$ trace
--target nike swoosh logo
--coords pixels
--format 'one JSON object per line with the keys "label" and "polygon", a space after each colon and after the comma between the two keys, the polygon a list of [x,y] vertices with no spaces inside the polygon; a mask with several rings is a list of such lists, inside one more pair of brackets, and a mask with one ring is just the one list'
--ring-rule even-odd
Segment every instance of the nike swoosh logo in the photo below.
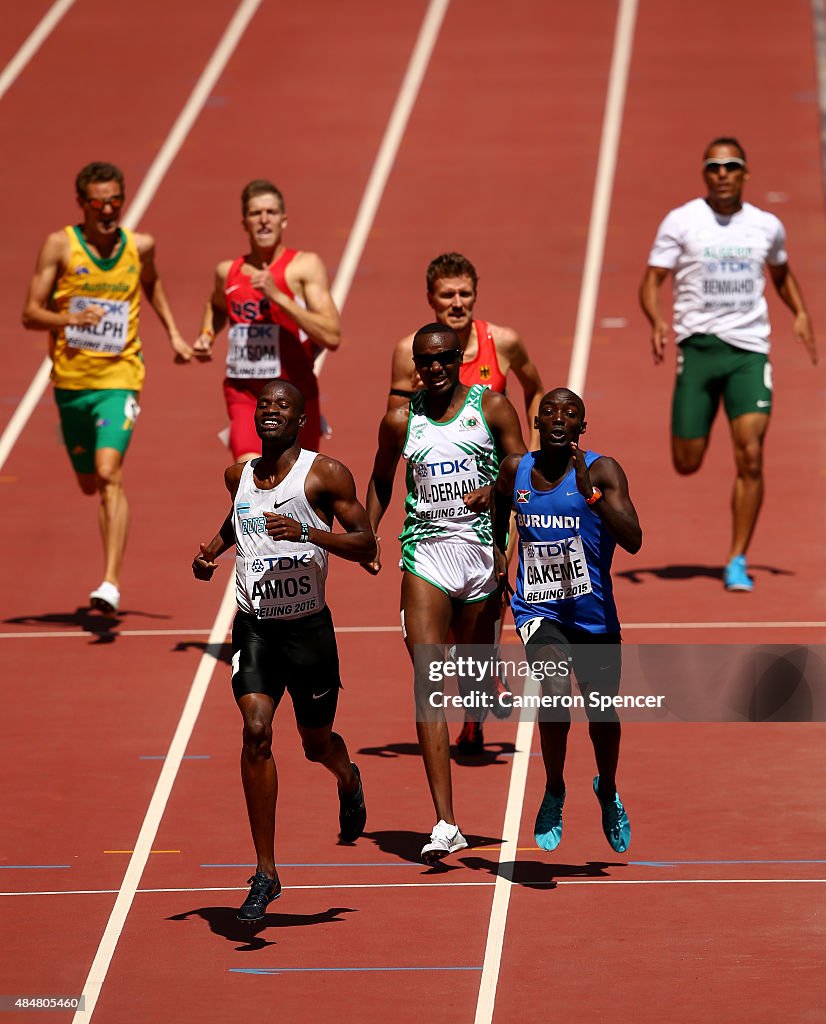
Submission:
{"label": "nike swoosh logo", "polygon": [[320,694],[313,694],[312,697],[313,700],[317,700],[324,696],[330,692],[330,691],[329,687],[328,690],[324,691]]}
{"label": "nike swoosh logo", "polygon": [[757,400],[755,404],[759,407],[767,407],[771,405],[771,401]]}
{"label": "nike swoosh logo", "polygon": [[576,489],[574,492],[566,492],[566,496],[571,496],[575,495],[579,493]]}
{"label": "nike swoosh logo", "polygon": [[225,289],[225,294],[229,294],[240,288],[240,287],[241,286],[236,284]]}
{"label": "nike swoosh logo", "polygon": [[291,497],[290,499],[286,499],[280,502],[274,502],[273,506],[274,510],[282,506],[292,500]]}

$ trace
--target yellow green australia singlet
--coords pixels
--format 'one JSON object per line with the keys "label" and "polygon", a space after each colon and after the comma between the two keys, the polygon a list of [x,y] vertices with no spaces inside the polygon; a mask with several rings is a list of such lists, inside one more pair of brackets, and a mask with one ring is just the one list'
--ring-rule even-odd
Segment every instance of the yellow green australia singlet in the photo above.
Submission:
{"label": "yellow green australia singlet", "polygon": [[70,242],[70,255],[67,265],[57,281],[52,296],[52,308],[59,312],[82,312],[89,304],[104,306],[105,316],[93,327],[65,327],[50,336],[50,353],[53,363],[51,379],[57,388],[73,390],[100,389],[123,389],[140,391],[145,372],[138,332],[141,263],[133,233],[121,228],[119,244],[110,259],[102,259],[90,250],[78,227],[68,225],[65,229]]}

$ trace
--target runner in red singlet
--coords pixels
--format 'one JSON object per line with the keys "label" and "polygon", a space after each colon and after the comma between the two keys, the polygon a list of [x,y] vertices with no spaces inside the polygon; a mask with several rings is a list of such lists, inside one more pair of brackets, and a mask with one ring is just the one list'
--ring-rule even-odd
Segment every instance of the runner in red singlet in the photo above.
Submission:
{"label": "runner in red singlet", "polygon": [[315,356],[323,349],[335,350],[340,343],[339,315],[329,290],[328,276],[323,263],[316,253],[287,249],[281,238],[287,222],[282,194],[270,181],[254,180],[242,192],[242,224],[249,238],[250,252],[234,261],[222,261],[216,269],[214,290],[205,310],[201,331],[194,345],[196,357],[210,360],[215,336],[228,322],[229,331],[224,390],[230,422],[230,446],[236,461],[246,461],[261,454],[253,419],[257,398],[266,382],[275,378],[289,380],[304,394],[307,422],[300,437],[303,448],[318,450],[321,434],[318,383],[312,368]]}
{"label": "runner in red singlet", "polygon": [[[476,301],[478,276],[474,265],[459,253],[445,253],[431,261],[427,269],[427,300],[439,322],[451,327],[460,338],[464,355],[459,379],[464,385],[484,384],[504,394],[507,374],[513,372],[522,387],[528,424],[531,431],[543,390],[541,379],[517,331],[473,318],[473,309]],[[412,333],[395,345],[391,370],[391,386],[387,406],[388,410],[407,402],[414,391],[422,387],[412,359]],[[531,432],[531,448],[538,447],[538,438]]]}

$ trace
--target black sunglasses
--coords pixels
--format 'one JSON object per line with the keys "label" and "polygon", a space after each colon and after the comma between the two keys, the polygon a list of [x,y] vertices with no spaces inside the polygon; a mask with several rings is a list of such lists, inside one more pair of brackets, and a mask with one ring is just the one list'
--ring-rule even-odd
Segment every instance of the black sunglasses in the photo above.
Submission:
{"label": "black sunglasses", "polygon": [[738,158],[733,158],[725,161],[709,160],[704,161],[704,169],[713,173],[718,173],[723,167],[728,173],[732,173],[745,168],[745,162]]}
{"label": "black sunglasses", "polygon": [[434,363],[438,362],[442,367],[454,364],[461,356],[461,349],[452,349],[430,355],[424,354],[414,354],[413,359],[416,366],[420,368],[426,368],[430,369]]}

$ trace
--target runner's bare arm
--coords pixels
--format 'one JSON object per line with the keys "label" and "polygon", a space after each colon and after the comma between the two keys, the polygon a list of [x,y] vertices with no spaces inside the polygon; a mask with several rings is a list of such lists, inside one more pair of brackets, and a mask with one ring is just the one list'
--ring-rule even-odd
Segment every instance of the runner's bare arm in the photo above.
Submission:
{"label": "runner's bare arm", "polygon": [[798,282],[787,263],[777,266],[769,265],[769,270],[771,277],[779,296],[794,314],[794,332],[797,338],[805,345],[813,366],[818,364],[818,352],[811,322]]}
{"label": "runner's bare arm", "polygon": [[508,535],[513,504],[513,495],[514,485],[517,468],[521,459],[521,455],[514,454],[506,457],[501,464],[494,489],[493,504],[493,518],[494,542],[496,547],[499,551],[504,552]]}
{"label": "runner's bare arm", "polygon": [[175,354],[175,362],[182,363],[188,362],[192,358],[193,350],[185,341],[177,328],[166,293],[155,262],[155,242],[153,236],[135,233],[134,239],[141,259],[141,284],[150,303],[164,326],[171,346]]}
{"label": "runner's bare arm", "polygon": [[661,363],[664,358],[664,351],[668,338],[669,328],[660,311],[660,289],[665,279],[670,273],[669,269],[649,265],[646,269],[639,291],[639,298],[642,310],[651,324],[651,341],[653,356],[655,364]]}
{"label": "runner's bare arm", "polygon": [[[311,252],[299,252],[286,271],[291,285],[298,298],[303,298],[306,308],[278,289],[272,276],[267,268],[252,273],[250,280],[253,287],[261,291],[282,310],[289,315],[310,338],[326,349],[336,350],[341,342],[340,317],[330,292],[327,270],[319,256]],[[292,280],[295,275],[295,288]]]}
{"label": "runner's bare arm", "polygon": [[[390,387],[391,391],[411,392],[422,386],[415,368],[412,357],[412,347],[413,335],[408,335],[395,345],[391,365],[391,378]],[[396,394],[388,394],[387,410],[408,405],[409,398]]]}
{"label": "runner's bare arm", "polygon": [[381,569],[380,550],[380,538],[377,531],[380,522],[389,505],[392,494],[395,472],[403,451],[407,430],[409,411],[407,407],[400,407],[387,412],[381,422],[379,429],[378,445],[371,477],[367,488],[366,507],[371,527],[376,536],[377,550],[375,558],[370,562],[363,563],[365,569],[373,575],[377,574]]}
{"label": "runner's bare arm", "polygon": [[50,299],[58,276],[66,265],[70,254],[70,245],[64,230],[50,234],[43,244],[38,255],[34,274],[29,285],[22,316],[22,322],[25,329],[50,331],[54,332],[66,326],[94,326],[101,318],[104,312],[102,306],[90,305],[81,313],[60,313],[49,308]]}
{"label": "runner's bare arm", "polygon": [[202,361],[209,361],[212,357],[212,350],[215,336],[223,329],[227,320],[227,314],[225,290],[227,277],[232,261],[222,261],[216,268],[212,294],[206,304],[203,315],[199,334],[194,343],[193,348],[196,358]]}
{"label": "runner's bare arm", "polygon": [[640,550],[642,543],[642,533],[636,510],[630,498],[627,479],[620,465],[612,458],[603,456],[594,461],[589,469],[585,464],[584,452],[572,441],[572,458],[576,474],[577,488],[584,498],[591,498],[595,485],[602,493],[602,498],[588,507],[599,516],[609,533],[620,546],[633,555]]}
{"label": "runner's bare arm", "polygon": [[[234,528],[232,523],[233,511],[232,503],[230,509],[224,521],[216,534],[208,544],[201,543],[192,564],[193,573],[198,580],[210,581],[217,566],[217,558],[235,544]],[[244,466],[239,463],[228,468],[225,472],[225,484],[233,502]]]}
{"label": "runner's bare arm", "polygon": [[515,331],[509,328],[501,328],[494,331],[494,339],[497,344],[497,351],[501,351],[507,362],[509,370],[513,372],[522,387],[530,438],[529,445],[532,450],[539,447],[538,432],[534,426],[534,420],[538,413],[540,401],[543,394],[543,386],[537,367],[533,364],[521,338]]}
{"label": "runner's bare arm", "polygon": [[482,401],[482,407],[487,423],[490,428],[501,457],[513,454],[523,455],[527,451],[522,435],[521,427],[516,411],[510,401],[503,394],[485,390]]}
{"label": "runner's bare arm", "polygon": [[[322,511],[329,508],[334,518],[345,529],[345,533],[335,533],[308,526],[305,540],[349,561],[366,562],[376,557],[376,542],[366,511],[357,499],[355,483],[349,469],[337,460],[322,456],[316,458],[306,484],[306,493],[313,506],[319,505]],[[292,518],[274,513],[264,512],[267,533],[273,540],[287,540],[300,543],[303,525]]]}

